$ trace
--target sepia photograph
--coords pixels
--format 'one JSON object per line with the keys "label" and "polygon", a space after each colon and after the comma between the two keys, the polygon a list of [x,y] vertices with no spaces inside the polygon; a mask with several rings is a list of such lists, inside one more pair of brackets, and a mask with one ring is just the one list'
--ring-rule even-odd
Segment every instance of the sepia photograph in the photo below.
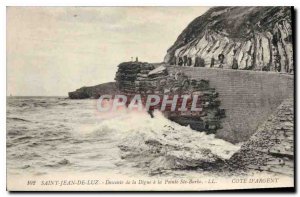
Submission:
{"label": "sepia photograph", "polygon": [[6,178],[8,191],[210,191],[266,189],[294,189],[295,177],[295,74],[295,9],[291,6],[102,6],[6,6]]}

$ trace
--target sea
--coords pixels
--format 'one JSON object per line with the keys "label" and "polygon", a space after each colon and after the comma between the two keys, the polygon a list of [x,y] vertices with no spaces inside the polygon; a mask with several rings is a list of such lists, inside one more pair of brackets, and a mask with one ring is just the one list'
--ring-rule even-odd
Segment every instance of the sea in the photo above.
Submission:
{"label": "sea", "polygon": [[[213,135],[192,130],[189,126],[184,127],[167,119],[159,112],[154,112],[154,118],[145,112],[128,112],[128,111],[104,113],[97,111],[97,99],[73,100],[62,97],[7,97],[7,129],[6,133],[7,169],[8,175],[51,175],[51,173],[106,173],[132,175],[141,174],[145,176],[154,176],[152,172],[157,169],[156,164],[172,175],[185,175],[187,171],[186,164],[189,168],[191,163],[203,158],[208,159],[197,150],[206,149],[212,155],[220,158],[227,159],[239,149],[240,145],[233,144],[217,138]],[[168,151],[154,154],[152,148],[156,146]],[[180,157],[180,166],[176,160],[176,156]],[[145,142],[152,143],[150,150]],[[168,158],[172,155],[172,161]]]}

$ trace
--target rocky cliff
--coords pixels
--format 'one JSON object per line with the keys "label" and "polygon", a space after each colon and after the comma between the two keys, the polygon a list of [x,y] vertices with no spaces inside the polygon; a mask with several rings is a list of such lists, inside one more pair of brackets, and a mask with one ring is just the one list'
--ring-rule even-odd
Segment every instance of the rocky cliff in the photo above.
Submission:
{"label": "rocky cliff", "polygon": [[75,91],[71,92],[68,93],[70,99],[78,99],[95,98],[99,98],[101,95],[106,94],[113,95],[117,93],[115,92],[118,92],[115,82],[110,82],[101,84],[95,86],[85,87],[80,88]]}
{"label": "rocky cliff", "polygon": [[188,66],[211,67],[220,67],[237,69],[260,70],[293,73],[293,55],[292,32],[292,7],[213,7],[204,14],[193,20],[179,36],[173,45],[169,48],[165,57],[164,61],[173,65]]}
{"label": "rocky cliff", "polygon": [[[220,104],[220,100],[218,98],[218,94],[215,89],[210,87],[209,81],[205,80],[193,80],[180,71],[176,71],[172,72],[168,67],[171,67],[164,64],[156,65],[144,62],[124,62],[118,65],[118,70],[116,74],[116,84],[121,93],[127,95],[129,98],[135,94],[141,94],[142,100],[147,97],[147,95],[155,94],[163,98],[164,94],[170,97],[176,95],[180,97],[176,103],[176,107],[174,111],[170,110],[171,106],[167,105],[166,110],[162,110],[164,115],[171,120],[181,125],[185,126],[189,125],[192,129],[209,133],[214,133],[222,127],[220,122],[225,116],[225,110],[219,108]],[[197,95],[197,107],[201,108],[201,112],[191,111],[192,99],[187,100],[186,106],[189,110],[182,112],[178,110],[182,103],[181,95],[188,95],[192,98]],[[157,109],[160,110],[161,102],[151,110]]]}

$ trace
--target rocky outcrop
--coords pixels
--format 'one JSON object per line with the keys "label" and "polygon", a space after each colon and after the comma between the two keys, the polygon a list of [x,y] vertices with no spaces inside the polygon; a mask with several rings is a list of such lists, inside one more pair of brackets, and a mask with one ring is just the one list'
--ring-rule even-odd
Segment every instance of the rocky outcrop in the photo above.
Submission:
{"label": "rocky outcrop", "polygon": [[[148,94],[154,94],[160,96],[162,100],[164,95],[168,95],[170,100],[172,96],[177,95],[181,98],[180,95],[188,95],[192,98],[197,95],[198,96],[197,107],[203,109],[200,111],[195,111],[189,110],[182,112],[178,110],[182,103],[182,99],[177,99],[177,106],[174,111],[170,110],[170,105],[167,106],[163,113],[167,118],[184,126],[189,126],[193,129],[199,131],[204,131],[208,133],[214,133],[223,126],[221,124],[221,119],[225,117],[225,110],[219,108],[220,104],[217,93],[214,88],[211,88],[207,80],[192,80],[182,72],[178,71],[174,73],[170,72],[166,66],[162,64],[156,66],[148,63],[136,62],[125,62],[120,64],[116,76],[116,82],[118,87],[121,92],[129,97],[135,94],[140,94],[142,98],[146,98]],[[186,105],[188,109],[191,109],[192,99],[189,99]],[[151,109],[151,110],[160,109],[161,103]]]}
{"label": "rocky outcrop", "polygon": [[143,78],[147,78],[148,77],[148,73],[155,68],[154,65],[144,62],[124,62],[118,65],[118,70],[115,77],[116,83],[119,90],[126,93],[134,93],[138,91],[136,85],[136,81]]}
{"label": "rocky outcrop", "polygon": [[237,69],[257,70],[293,73],[293,55],[292,32],[292,7],[213,7],[204,14],[193,20],[179,36],[176,41],[169,49],[165,57],[164,61],[173,65],[185,66],[212,67],[217,67]]}
{"label": "rocky outcrop", "polygon": [[266,171],[290,175],[293,175],[294,170],[293,166],[294,162],[294,113],[293,100],[289,99],[283,102],[278,108],[276,112],[271,116],[269,118],[264,124],[260,126],[256,133],[244,144],[238,152],[233,155],[229,162],[233,168],[252,169],[262,171]]}
{"label": "rocky outcrop", "polygon": [[102,95],[106,94],[111,95],[115,95],[118,91],[115,82],[107,82],[109,83],[104,83],[99,85],[87,87],[83,87],[76,90],[77,91],[70,92],[68,93],[70,99],[79,99],[94,98],[98,98]]}

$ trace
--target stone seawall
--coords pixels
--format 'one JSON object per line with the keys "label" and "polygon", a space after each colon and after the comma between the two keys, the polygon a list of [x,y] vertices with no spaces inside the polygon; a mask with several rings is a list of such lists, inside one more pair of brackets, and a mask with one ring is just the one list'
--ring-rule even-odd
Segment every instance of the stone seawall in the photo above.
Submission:
{"label": "stone seawall", "polygon": [[240,150],[231,157],[229,162],[234,169],[252,169],[261,171],[265,171],[279,173],[289,175],[293,175],[294,173],[294,121],[293,123],[294,118],[293,99],[288,99],[283,102],[273,114],[262,124],[254,135],[242,146]]}
{"label": "stone seawall", "polygon": [[239,142],[248,140],[257,129],[259,125],[267,119],[286,98],[293,98],[293,91],[294,75],[282,74],[271,72],[258,72],[238,70],[206,68],[184,67],[168,67],[169,72],[174,72],[174,73],[180,69],[188,76],[194,79],[201,79],[208,80],[211,87],[216,89],[219,94],[219,98],[221,101],[221,108],[226,110],[226,116],[222,121],[223,128],[217,131],[217,137],[233,142]]}

